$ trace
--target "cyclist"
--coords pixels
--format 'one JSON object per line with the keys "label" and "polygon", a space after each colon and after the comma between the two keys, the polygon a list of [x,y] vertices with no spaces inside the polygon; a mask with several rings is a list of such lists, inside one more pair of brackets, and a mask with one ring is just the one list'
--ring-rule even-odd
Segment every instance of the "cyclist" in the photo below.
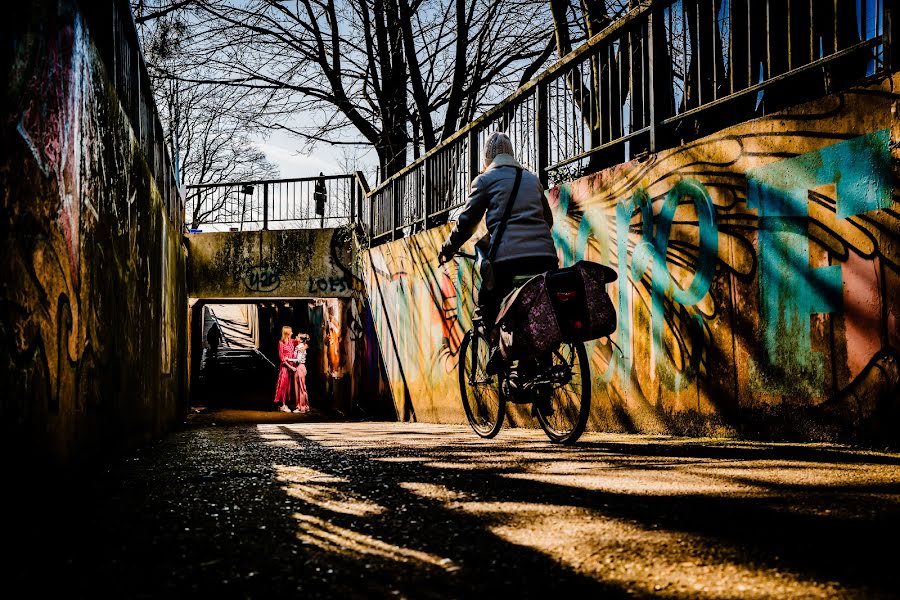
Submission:
{"label": "cyclist", "polygon": [[[506,211],[506,202],[513,203],[492,264],[494,279],[493,291],[480,290],[478,296],[478,308],[482,318],[492,332],[491,339],[496,343],[492,328],[502,300],[514,287],[515,277],[535,275],[558,267],[558,259],[551,233],[553,217],[541,184],[537,176],[522,167],[514,157],[511,140],[505,133],[495,132],[488,137],[483,148],[483,172],[473,180],[467,201],[439,254],[439,264],[445,264],[471,236],[484,216],[489,233],[494,236]],[[497,371],[499,354],[495,346],[489,363],[490,371]],[[510,198],[518,170],[522,171],[521,180],[516,198]]]}

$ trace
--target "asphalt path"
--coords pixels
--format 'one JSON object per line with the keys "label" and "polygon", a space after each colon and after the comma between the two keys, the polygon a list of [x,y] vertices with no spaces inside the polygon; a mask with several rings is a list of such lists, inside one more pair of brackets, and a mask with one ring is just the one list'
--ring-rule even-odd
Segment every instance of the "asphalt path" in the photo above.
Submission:
{"label": "asphalt path", "polygon": [[409,598],[654,597],[685,598],[900,598],[900,455],[831,445],[754,443],[729,440],[587,433],[574,449],[549,444],[540,431],[508,428],[493,440],[480,440],[466,426],[392,423],[338,423],[269,418],[264,422],[232,416],[219,421],[209,416],[153,445],[79,474],[74,490],[56,499],[51,494],[12,515],[16,559],[5,559],[13,581],[28,587],[30,597],[59,586],[71,597],[198,597]]}

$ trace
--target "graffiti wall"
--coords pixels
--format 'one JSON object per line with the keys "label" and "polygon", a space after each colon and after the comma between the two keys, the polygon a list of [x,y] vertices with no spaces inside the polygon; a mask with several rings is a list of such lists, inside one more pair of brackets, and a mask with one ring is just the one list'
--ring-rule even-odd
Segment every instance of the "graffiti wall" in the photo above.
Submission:
{"label": "graffiti wall", "polygon": [[20,11],[14,23],[6,23],[12,37],[4,39],[2,110],[0,114],[0,203],[0,390],[0,418],[4,448],[16,448],[3,453],[6,459],[68,462],[103,448],[124,446],[158,435],[173,423],[180,412],[185,333],[184,300],[184,257],[180,233],[173,227],[129,123],[98,54],[88,24],[72,2],[40,2]]}
{"label": "graffiti wall", "polygon": [[210,298],[320,297],[350,297],[354,292],[354,282],[359,279],[353,275],[354,256],[352,230],[341,229],[200,233],[187,235],[189,293],[191,297]]}
{"label": "graffiti wall", "polygon": [[417,420],[428,422],[466,422],[458,396],[456,370],[459,348],[466,330],[470,327],[474,304],[473,294],[475,281],[472,265],[462,264],[456,269],[442,269],[437,266],[437,253],[450,228],[445,225],[405,239],[378,246],[366,252],[362,268],[382,356],[390,384],[397,415],[402,421]]}
{"label": "graffiti wall", "polygon": [[[187,283],[189,296],[206,300],[242,298],[265,300],[267,325],[271,339],[264,342],[266,351],[276,363],[275,346],[282,325],[306,328],[311,335],[309,389],[314,407],[343,416],[393,419],[371,314],[358,264],[357,240],[351,228],[336,229],[200,233],[187,235]],[[290,314],[300,305],[309,305],[308,315],[299,320]]]}
{"label": "graffiti wall", "polygon": [[[897,109],[896,80],[824,99],[725,130],[692,143],[558,186],[547,193],[555,212],[554,238],[564,266],[585,258],[608,265],[619,273],[619,280],[607,288],[617,309],[616,346],[603,339],[589,344],[593,389],[592,430],[680,433],[740,434],[755,437],[852,437],[862,433],[897,431],[900,292],[900,224],[892,174],[900,128],[892,116]],[[427,421],[463,422],[455,375],[459,342],[471,321],[473,276],[471,264],[439,270],[435,258],[448,229],[444,227],[374,248],[368,253],[366,283],[399,414]],[[526,414],[514,413],[513,421],[530,422]]]}

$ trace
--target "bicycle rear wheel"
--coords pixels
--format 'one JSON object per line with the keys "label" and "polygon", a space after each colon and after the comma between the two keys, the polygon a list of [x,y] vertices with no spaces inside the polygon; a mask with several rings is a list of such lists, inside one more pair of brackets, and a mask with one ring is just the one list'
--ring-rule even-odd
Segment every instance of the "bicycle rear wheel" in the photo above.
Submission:
{"label": "bicycle rear wheel", "polygon": [[482,438],[491,438],[497,435],[502,426],[505,415],[506,398],[500,393],[499,376],[489,376],[485,371],[490,353],[490,343],[475,328],[466,333],[460,349],[458,370],[459,376],[460,395],[467,418],[473,430]]}
{"label": "bicycle rear wheel", "polygon": [[545,362],[544,371],[552,382],[536,390],[535,411],[540,425],[553,443],[571,444],[576,442],[585,430],[590,411],[591,391],[590,370],[584,345],[580,343],[560,345]]}

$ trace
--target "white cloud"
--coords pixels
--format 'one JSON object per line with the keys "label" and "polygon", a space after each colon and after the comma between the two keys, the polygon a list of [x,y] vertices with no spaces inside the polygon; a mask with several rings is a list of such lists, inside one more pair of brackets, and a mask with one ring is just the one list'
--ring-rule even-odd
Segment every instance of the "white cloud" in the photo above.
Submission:
{"label": "white cloud", "polygon": [[308,156],[301,154],[294,149],[271,143],[258,143],[258,148],[266,154],[267,158],[279,168],[281,178],[315,177],[321,172],[328,174],[338,173],[338,165],[329,156],[322,156],[320,152]]}

